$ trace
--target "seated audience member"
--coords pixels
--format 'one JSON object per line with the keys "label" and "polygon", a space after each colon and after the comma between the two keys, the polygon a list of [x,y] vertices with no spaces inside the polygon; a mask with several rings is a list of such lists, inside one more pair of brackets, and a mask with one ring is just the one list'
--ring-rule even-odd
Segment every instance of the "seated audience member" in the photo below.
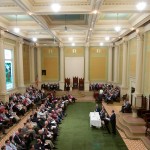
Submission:
{"label": "seated audience member", "polygon": [[10,140],[6,140],[5,142],[6,150],[17,150],[17,147],[15,145],[10,142]]}
{"label": "seated audience member", "polygon": [[22,147],[22,148],[25,147],[25,143],[21,138],[18,131],[17,131],[14,136],[14,142]]}
{"label": "seated audience member", "polygon": [[124,100],[124,103],[122,107],[121,112],[125,113],[126,112],[132,112],[131,105],[128,100]]}

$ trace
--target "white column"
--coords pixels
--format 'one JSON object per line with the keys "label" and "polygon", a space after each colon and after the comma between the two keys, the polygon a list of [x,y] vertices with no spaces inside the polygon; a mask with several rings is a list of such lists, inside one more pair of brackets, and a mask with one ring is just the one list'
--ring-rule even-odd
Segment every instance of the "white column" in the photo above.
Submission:
{"label": "white column", "polygon": [[18,42],[18,87],[24,87],[24,79],[23,64],[23,39],[20,38]]}
{"label": "white column", "polygon": [[7,102],[9,101],[9,96],[7,94],[6,86],[6,82],[5,67],[5,62],[4,47],[4,36],[5,32],[1,30],[0,33],[0,58],[1,56],[0,61],[0,72],[1,70],[0,77],[0,97],[2,101]]}
{"label": "white column", "polygon": [[34,54],[35,56],[34,49],[34,44],[31,44],[30,47],[30,63],[31,61],[30,68],[30,80],[31,84],[33,84],[34,86],[35,82],[35,61],[34,57],[35,59]]}
{"label": "white column", "polygon": [[36,76],[37,79],[35,80],[38,80],[38,86],[40,89],[41,83],[41,73],[42,75],[41,70],[42,72],[41,67],[41,49],[38,45],[37,50],[37,78]]}
{"label": "white column", "polygon": [[112,80],[112,66],[113,68],[112,62],[113,64],[112,59],[112,52],[113,46],[110,46],[108,52],[108,82],[110,82],[111,84]]}
{"label": "white column", "polygon": [[144,39],[143,32],[143,28],[141,28],[137,30],[137,49],[136,64],[136,80],[135,93],[136,101],[134,105],[137,107],[141,107],[141,103],[142,87],[142,78],[143,62],[143,37]]}
{"label": "white column", "polygon": [[125,37],[123,40],[123,57],[122,72],[122,80],[121,91],[121,95],[123,95],[127,93],[127,54],[128,52],[127,41]]}
{"label": "white column", "polygon": [[114,52],[115,50],[114,55],[114,83],[118,83],[118,47],[119,46],[115,45],[115,49]]}
{"label": "white column", "polygon": [[64,90],[64,48],[62,44],[60,44],[60,78],[59,85],[61,90]]}
{"label": "white column", "polygon": [[89,45],[88,42],[85,48],[85,66],[84,79],[84,89],[85,91],[89,91]]}

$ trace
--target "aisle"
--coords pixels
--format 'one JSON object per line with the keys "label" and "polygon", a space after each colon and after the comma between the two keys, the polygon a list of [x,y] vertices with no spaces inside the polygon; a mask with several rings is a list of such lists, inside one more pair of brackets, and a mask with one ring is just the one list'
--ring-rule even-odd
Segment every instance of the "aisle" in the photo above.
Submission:
{"label": "aisle", "polygon": [[86,102],[80,103],[76,103],[69,106],[67,112],[68,115],[60,126],[60,135],[58,138],[57,146],[59,150],[127,150],[127,148],[120,136],[118,133],[116,136],[107,134],[103,134],[107,131],[101,129],[91,128],[90,129],[89,122],[89,112],[94,110],[95,105],[94,103]]}

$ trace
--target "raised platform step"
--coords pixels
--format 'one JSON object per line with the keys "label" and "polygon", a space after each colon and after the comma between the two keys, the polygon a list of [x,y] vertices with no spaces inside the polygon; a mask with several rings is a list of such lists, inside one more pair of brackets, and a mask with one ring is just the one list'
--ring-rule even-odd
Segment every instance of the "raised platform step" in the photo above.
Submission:
{"label": "raised platform step", "polygon": [[103,103],[103,107],[104,106],[106,110],[109,115],[111,114],[111,110],[115,110],[116,115],[117,115],[116,119],[117,129],[119,129],[124,132],[127,138],[133,140],[142,140],[142,141],[147,148],[148,149],[150,150],[150,137],[146,137],[145,134],[146,127],[145,126],[145,122],[144,120],[140,118],[136,118],[132,117],[132,113],[122,113],[120,112],[121,106],[121,102],[119,107],[119,104],[115,105],[113,104],[109,104]]}
{"label": "raised platform step", "polygon": [[59,96],[63,96],[65,94],[69,94],[73,95],[73,96],[78,98],[81,97],[89,96],[93,97],[93,91],[81,91],[77,90],[74,90],[70,91],[56,91],[56,95]]}
{"label": "raised platform step", "polygon": [[71,91],[56,91],[56,95],[57,97],[61,97],[65,94],[70,94],[74,96],[77,100],[77,102],[95,102],[95,100],[93,96],[93,91],[85,91],[73,90]]}
{"label": "raised platform step", "polygon": [[117,128],[124,132],[126,136],[128,139],[137,140],[139,139],[139,135],[138,137],[135,135],[131,134],[131,133],[128,128],[123,128],[125,127],[121,125],[123,124],[120,124],[119,120],[118,122],[118,118],[116,122],[117,124]]}
{"label": "raised platform step", "polygon": [[140,126],[138,125],[132,124],[134,125],[126,123],[123,118],[122,116],[117,115],[117,118],[119,125],[123,127],[123,129],[129,130],[127,131],[131,133],[129,134],[132,135],[135,137],[140,139],[140,136],[145,136],[145,132],[146,128],[145,126],[141,126],[140,124]]}
{"label": "raised platform step", "polygon": [[146,147],[147,147],[148,150],[150,150],[150,137],[143,136],[145,137],[141,137],[141,139]]}
{"label": "raised platform step", "polygon": [[137,126],[145,126],[145,121],[141,118],[136,118],[132,117],[132,114],[130,113],[121,113],[121,112],[117,114],[121,117],[122,117],[123,120],[126,124],[130,125],[135,126],[139,125]]}

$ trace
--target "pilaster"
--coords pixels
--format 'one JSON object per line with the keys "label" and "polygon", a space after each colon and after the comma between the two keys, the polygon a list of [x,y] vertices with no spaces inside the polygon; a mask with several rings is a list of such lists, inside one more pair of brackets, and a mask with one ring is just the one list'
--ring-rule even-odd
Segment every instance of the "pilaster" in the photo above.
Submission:
{"label": "pilaster", "polygon": [[59,46],[60,48],[60,77],[59,86],[61,90],[64,90],[64,48],[62,43],[61,42]]}
{"label": "pilaster", "polygon": [[21,38],[19,38],[18,43],[18,64],[17,62],[18,66],[18,86],[19,88],[22,87],[20,88],[24,87],[24,79],[23,64],[23,39]]}
{"label": "pilaster", "polygon": [[35,56],[34,49],[34,45],[32,42],[30,45],[30,63],[31,61],[30,68],[30,80],[31,84],[33,84],[34,86],[35,82],[35,61],[34,57],[35,59],[34,54]]}
{"label": "pilaster", "polygon": [[85,78],[84,83],[84,89],[85,91],[89,91],[89,44],[88,42],[85,46],[85,67],[84,80]]}
{"label": "pilaster", "polygon": [[128,50],[127,41],[127,37],[124,37],[123,40],[123,57],[122,72],[122,79],[121,92],[121,96],[125,95],[126,93],[127,95],[127,89],[128,91],[127,84],[127,58]]}
{"label": "pilaster", "polygon": [[5,33],[2,29],[0,32],[0,57],[1,55],[0,62],[0,72],[1,70],[0,77],[0,99],[5,102],[9,100],[9,98],[7,94],[6,86],[6,82],[5,67],[5,61],[4,46],[4,35]]}
{"label": "pilaster", "polygon": [[112,64],[113,63],[112,60],[112,54],[113,46],[112,43],[109,47],[108,54],[108,83],[111,83],[113,81],[112,76],[113,67]]}
{"label": "pilaster", "polygon": [[38,88],[42,87],[41,86],[41,78],[42,80],[41,75],[41,70],[42,72],[41,67],[41,48],[38,44],[37,47],[37,75],[36,80],[38,81],[36,81],[38,85]]}
{"label": "pilaster", "polygon": [[144,39],[143,28],[140,28],[136,30],[137,36],[137,50],[136,65],[136,79],[135,92],[135,96],[136,100],[135,105],[137,107],[141,107],[141,103],[142,97],[141,99],[142,93],[142,78],[143,62],[143,43]]}

